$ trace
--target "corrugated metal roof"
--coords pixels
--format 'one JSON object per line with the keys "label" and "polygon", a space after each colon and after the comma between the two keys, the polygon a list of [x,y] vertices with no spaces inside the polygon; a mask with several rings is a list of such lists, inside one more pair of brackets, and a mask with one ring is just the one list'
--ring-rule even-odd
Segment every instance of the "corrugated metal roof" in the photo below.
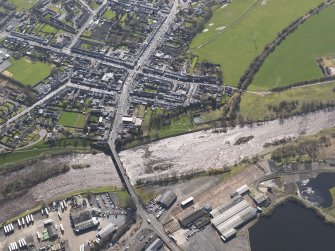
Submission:
{"label": "corrugated metal roof", "polygon": [[239,227],[257,215],[257,210],[254,208],[250,206],[249,206],[243,210],[226,221],[216,227],[221,234],[226,232],[232,229],[235,229]]}
{"label": "corrugated metal roof", "polygon": [[162,194],[161,199],[160,197],[159,201],[162,205],[166,207],[170,207],[171,205],[177,198],[176,194],[170,190],[166,191],[166,192]]}
{"label": "corrugated metal roof", "polygon": [[103,239],[103,238],[107,237],[107,236],[115,231],[117,227],[113,223],[109,223],[106,227],[102,228],[99,232],[98,230],[98,234],[97,232],[98,236]]}
{"label": "corrugated metal roof", "polygon": [[244,185],[236,189],[236,192],[240,194],[243,194],[249,190],[249,187],[246,185]]}
{"label": "corrugated metal roof", "polygon": [[244,200],[240,202],[224,212],[216,217],[211,221],[213,225],[217,226],[243,210],[249,206],[248,202]]}

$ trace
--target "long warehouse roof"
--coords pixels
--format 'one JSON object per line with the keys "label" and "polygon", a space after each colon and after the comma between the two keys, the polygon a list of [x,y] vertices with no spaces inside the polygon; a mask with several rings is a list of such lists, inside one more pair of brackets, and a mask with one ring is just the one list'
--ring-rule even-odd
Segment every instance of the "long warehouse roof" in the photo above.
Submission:
{"label": "long warehouse roof", "polygon": [[248,202],[244,200],[240,202],[216,217],[211,221],[213,225],[217,226],[243,210],[249,206]]}

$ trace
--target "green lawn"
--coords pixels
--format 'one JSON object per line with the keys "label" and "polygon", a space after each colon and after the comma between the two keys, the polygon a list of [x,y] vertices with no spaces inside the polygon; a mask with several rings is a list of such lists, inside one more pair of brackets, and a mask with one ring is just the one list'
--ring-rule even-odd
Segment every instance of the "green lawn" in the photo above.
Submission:
{"label": "green lawn", "polygon": [[108,9],[103,15],[103,19],[104,18],[111,20],[116,16],[115,12],[111,11],[113,10]]}
{"label": "green lawn", "polygon": [[46,24],[40,31],[47,33],[51,33],[56,34],[58,30],[59,29],[54,28],[54,27],[47,24]]}
{"label": "green lawn", "polygon": [[121,207],[125,207],[127,206],[127,202],[130,200],[130,196],[127,191],[123,190],[118,192],[117,191],[118,199],[118,206]]}
{"label": "green lawn", "polygon": [[6,1],[10,4],[17,6],[16,7],[16,11],[23,11],[31,9],[33,6],[37,1],[38,0],[10,0]]}
{"label": "green lawn", "polygon": [[[154,117],[158,117],[158,115],[163,114],[163,110],[157,108],[153,111],[151,108],[147,108],[145,114],[142,124],[141,128],[144,137],[149,137],[151,140],[155,138],[166,138],[198,130],[210,128],[212,123],[222,117],[222,111],[221,109],[213,111],[213,110],[206,111],[200,112],[195,112],[191,114],[183,114],[178,116],[171,119],[171,123],[160,128],[156,128],[153,122],[150,128],[150,120],[154,120]],[[202,119],[202,124],[193,124],[193,116],[198,115]],[[220,121],[219,123],[214,122],[216,126],[219,126]]]}
{"label": "green lawn", "polygon": [[31,62],[29,58],[25,57],[20,58],[22,59],[17,60],[13,58],[10,59],[12,65],[5,70],[13,75],[10,77],[20,82],[25,85],[33,86],[35,85],[42,80],[48,77],[50,74],[52,70],[52,65],[47,63],[39,62]]}
{"label": "green lawn", "polygon": [[268,109],[268,105],[277,105],[284,100],[289,101],[298,100],[300,107],[304,102],[321,101],[325,102],[334,100],[335,94],[333,90],[335,87],[335,82],[321,85],[310,86],[282,91],[283,92],[269,94],[262,97],[258,95],[250,93],[243,93],[241,100],[240,107],[240,112],[244,118],[251,118],[254,120],[260,120],[265,117],[269,117],[275,113]]}
{"label": "green lawn", "polygon": [[[199,33],[193,40],[190,46],[192,53],[198,55],[200,61],[208,60],[208,61],[221,64],[224,74],[225,84],[236,86],[239,79],[255,57],[260,54],[266,44],[274,40],[278,32],[288,25],[294,20],[308,12],[312,8],[317,6],[323,0],[267,0],[263,1],[251,0],[235,0],[224,8],[220,8],[214,11],[213,16],[206,25],[207,32]],[[199,49],[198,46],[212,38],[216,38]],[[218,31],[217,28],[224,27],[231,27],[223,31]],[[262,3],[255,6],[254,6],[256,2]]]}
{"label": "green lawn", "polygon": [[196,126],[192,125],[191,118],[187,115],[185,114],[173,119],[172,118],[171,124],[160,129],[159,134],[158,134],[160,138],[165,138],[180,134],[188,132],[191,132],[194,127]]}
{"label": "green lawn", "polygon": [[319,78],[322,76],[322,72],[317,64],[316,59],[323,56],[335,55],[335,26],[328,24],[335,23],[335,6],[330,6],[308,20],[293,33],[289,35],[287,39],[270,55],[254,78],[254,80],[249,89],[260,90],[270,89],[275,87],[286,86],[295,82]]}
{"label": "green lawn", "polygon": [[58,122],[57,124],[60,125],[64,125],[62,126],[69,127],[84,128],[85,126],[87,117],[84,115],[80,113],[74,112],[64,112],[66,111],[62,112]]}

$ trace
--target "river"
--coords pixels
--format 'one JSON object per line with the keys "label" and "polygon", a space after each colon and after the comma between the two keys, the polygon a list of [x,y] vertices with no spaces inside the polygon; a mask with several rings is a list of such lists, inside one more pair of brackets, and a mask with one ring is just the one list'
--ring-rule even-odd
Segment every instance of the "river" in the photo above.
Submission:
{"label": "river", "polygon": [[271,216],[260,217],[258,221],[250,230],[250,236],[251,250],[254,251],[335,251],[335,225],[325,224],[311,209],[307,209],[295,202],[291,201],[287,201],[285,204],[276,208]]}
{"label": "river", "polygon": [[[149,181],[164,179],[169,177],[195,173],[212,169],[221,169],[238,163],[245,158],[251,158],[252,156],[261,155],[268,150],[263,145],[285,138],[297,138],[302,135],[311,135],[316,133],[323,129],[334,127],[335,121],[335,110],[327,112],[321,111],[301,116],[294,117],[282,121],[278,120],[268,122],[257,125],[231,128],[226,132],[216,133],[212,130],[206,130],[183,135],[165,139],[149,144],[120,152],[120,158],[126,170],[132,184],[136,184],[136,182],[139,178]],[[244,144],[235,144],[240,138],[253,136],[253,138]]]}

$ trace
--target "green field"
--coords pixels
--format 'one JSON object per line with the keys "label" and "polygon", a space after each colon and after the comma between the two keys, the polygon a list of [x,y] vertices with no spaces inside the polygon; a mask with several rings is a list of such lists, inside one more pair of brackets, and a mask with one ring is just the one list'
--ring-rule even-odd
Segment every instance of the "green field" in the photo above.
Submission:
{"label": "green field", "polygon": [[111,20],[116,16],[115,12],[111,11],[113,10],[108,9],[103,15],[103,19],[104,18]]}
{"label": "green field", "polygon": [[258,95],[251,93],[243,93],[241,100],[240,107],[240,111],[241,115],[245,118],[249,118],[255,120],[261,120],[265,117],[269,117],[275,113],[267,108],[270,104],[271,106],[278,105],[282,100],[290,101],[297,100],[300,107],[304,102],[306,103],[316,101],[321,101],[325,102],[334,100],[335,94],[333,90],[335,87],[335,82],[332,83],[329,83],[320,85],[308,86],[300,88],[292,89],[284,91],[277,93],[272,93],[261,97]]}
{"label": "green field", "polygon": [[84,115],[80,113],[74,112],[62,112],[58,122],[57,124],[60,125],[64,125],[62,126],[69,127],[84,128],[85,126],[87,117]]}
{"label": "green field", "polygon": [[32,159],[44,156],[47,156],[51,154],[62,153],[70,152],[75,150],[76,151],[91,152],[91,143],[89,140],[81,139],[62,139],[56,141],[54,145],[50,145],[46,143],[42,140],[33,145],[22,150],[15,151],[9,154],[4,155],[0,155],[0,170],[4,166],[8,164],[18,163],[26,161]]}
{"label": "green field", "polygon": [[[294,20],[303,15],[323,1],[319,0],[264,0],[259,1],[255,0],[235,0],[224,8],[220,8],[215,10],[212,17],[206,25],[207,32],[199,33],[193,40],[190,46],[190,52],[199,56],[200,61],[208,60],[208,61],[221,64],[224,74],[225,84],[236,86],[239,79],[255,57],[260,54],[266,44],[274,40],[278,33],[280,31]],[[216,38],[200,48],[199,46],[212,38]],[[228,29],[221,31],[216,29],[224,26]],[[242,14],[247,12],[247,15]]]}
{"label": "green field", "polygon": [[296,82],[318,78],[322,76],[322,72],[317,64],[316,59],[323,56],[335,55],[335,26],[329,26],[330,23],[335,23],[335,6],[331,6],[326,9],[322,10],[319,14],[312,17],[299,27],[296,31],[289,35],[285,41],[272,53],[264,63],[255,77],[250,89],[255,90],[259,90],[270,89],[275,87],[286,86]]}
{"label": "green field", "polygon": [[[178,116],[171,119],[170,124],[159,127],[156,126],[152,123],[150,127],[150,121],[152,122],[156,118],[163,113],[168,114],[160,109],[151,110],[153,109],[147,107],[141,127],[141,131],[143,132],[144,141],[136,139],[129,143],[123,148],[130,148],[140,144],[142,144],[146,141],[166,138],[183,134],[219,126],[221,125],[221,118],[223,113],[222,109],[201,111],[194,111],[191,113],[182,114]],[[199,117],[202,120],[201,124],[193,124],[193,117],[195,116]]]}
{"label": "green field", "polygon": [[46,24],[40,31],[47,33],[51,33],[56,34],[58,30],[59,29],[54,28],[54,27],[47,24]]}
{"label": "green field", "polygon": [[329,190],[329,191],[332,197],[333,202],[332,206],[326,209],[323,210],[330,215],[335,218],[335,187],[330,189]]}
{"label": "green field", "polygon": [[17,60],[13,58],[10,59],[12,65],[5,70],[11,74],[12,74],[10,77],[16,80],[25,85],[33,86],[35,85],[42,80],[48,77],[50,74],[52,70],[52,65],[48,64],[49,63],[38,62],[34,62],[30,61],[30,59],[26,57],[22,57],[21,59]]}
{"label": "green field", "polygon": [[16,11],[23,11],[31,9],[33,6],[37,1],[38,0],[10,0],[6,1],[10,4],[17,6],[16,7]]}

